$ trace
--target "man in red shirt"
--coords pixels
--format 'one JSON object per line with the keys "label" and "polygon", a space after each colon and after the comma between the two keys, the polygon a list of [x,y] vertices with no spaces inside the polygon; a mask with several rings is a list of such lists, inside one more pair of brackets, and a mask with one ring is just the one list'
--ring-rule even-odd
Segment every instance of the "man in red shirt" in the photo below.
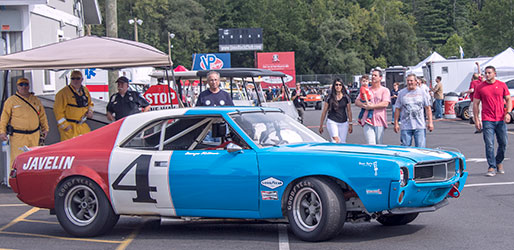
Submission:
{"label": "man in red shirt", "polygon": [[[481,84],[483,80],[481,74],[480,66],[478,62],[475,62],[476,66],[477,64],[478,73],[474,73],[471,80],[470,85],[468,90],[464,92],[462,92],[462,96],[469,93],[470,101],[471,99],[471,104],[469,109],[470,115],[470,124],[474,124],[473,113],[473,105],[472,105],[474,94],[475,89]],[[479,109],[478,115],[479,113],[478,119],[481,120],[480,111]],[[482,133],[480,132],[482,131],[478,130],[474,132],[477,133]]]}
{"label": "man in red shirt", "polygon": [[[505,83],[495,79],[496,73],[494,66],[487,66],[485,69],[485,76],[486,80],[475,89],[473,103],[475,124],[476,130],[482,130],[484,139],[487,162],[489,167],[486,175],[491,177],[497,174],[504,174],[503,163],[507,142],[507,133],[505,121],[507,115],[512,109],[512,104],[509,91]],[[498,149],[495,157],[494,153],[494,140],[495,134],[498,142]],[[482,121],[478,120],[479,106],[482,102]],[[504,99],[507,105],[506,111],[504,108]]]}

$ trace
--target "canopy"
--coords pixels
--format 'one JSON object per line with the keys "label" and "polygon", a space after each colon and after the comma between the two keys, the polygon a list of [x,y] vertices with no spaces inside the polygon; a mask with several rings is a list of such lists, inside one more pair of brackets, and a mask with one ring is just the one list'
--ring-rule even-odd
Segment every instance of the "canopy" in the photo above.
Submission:
{"label": "canopy", "polygon": [[409,69],[407,72],[407,74],[415,74],[419,76],[421,76],[423,75],[423,71],[422,67],[426,65],[427,62],[438,61],[445,61],[446,59],[438,53],[437,52],[433,52],[432,54],[416,65],[414,66],[409,67]]}
{"label": "canopy", "polygon": [[510,47],[498,54],[486,62],[481,65],[480,64],[481,68],[484,68],[491,65],[495,67],[497,70],[510,71],[514,71],[514,50]]}
{"label": "canopy", "polygon": [[159,67],[171,66],[172,62],[168,55],[149,45],[142,43],[117,38],[90,36],[84,36],[23,51],[2,56],[0,56],[0,70],[25,70],[40,69],[57,70],[70,69],[93,68],[113,69],[122,68],[148,66]]}

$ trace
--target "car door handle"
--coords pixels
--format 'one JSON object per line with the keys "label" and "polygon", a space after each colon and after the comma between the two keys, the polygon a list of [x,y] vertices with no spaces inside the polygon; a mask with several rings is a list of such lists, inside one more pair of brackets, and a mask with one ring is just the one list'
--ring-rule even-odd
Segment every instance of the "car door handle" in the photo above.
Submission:
{"label": "car door handle", "polygon": [[166,161],[155,161],[154,166],[157,167],[166,167],[168,166],[168,162]]}

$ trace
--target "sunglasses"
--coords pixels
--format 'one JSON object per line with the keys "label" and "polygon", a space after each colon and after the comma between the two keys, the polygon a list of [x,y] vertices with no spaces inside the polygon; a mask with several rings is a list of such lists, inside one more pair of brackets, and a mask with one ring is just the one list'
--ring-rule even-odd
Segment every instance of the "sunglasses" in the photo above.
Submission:
{"label": "sunglasses", "polygon": [[23,83],[19,83],[18,86],[20,86],[24,87],[29,86],[29,84],[25,82],[21,82]]}
{"label": "sunglasses", "polygon": [[333,85],[335,86],[342,86],[342,84],[337,83],[335,84]]}
{"label": "sunglasses", "polygon": [[83,78],[77,77],[72,77],[71,80],[80,80]]}

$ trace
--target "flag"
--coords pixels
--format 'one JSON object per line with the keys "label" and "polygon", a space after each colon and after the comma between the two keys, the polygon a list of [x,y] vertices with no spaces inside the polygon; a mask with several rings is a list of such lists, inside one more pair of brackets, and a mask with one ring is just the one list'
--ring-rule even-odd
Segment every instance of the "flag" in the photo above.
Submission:
{"label": "flag", "polygon": [[461,58],[462,60],[464,56],[464,52],[461,46],[459,46],[460,59]]}

